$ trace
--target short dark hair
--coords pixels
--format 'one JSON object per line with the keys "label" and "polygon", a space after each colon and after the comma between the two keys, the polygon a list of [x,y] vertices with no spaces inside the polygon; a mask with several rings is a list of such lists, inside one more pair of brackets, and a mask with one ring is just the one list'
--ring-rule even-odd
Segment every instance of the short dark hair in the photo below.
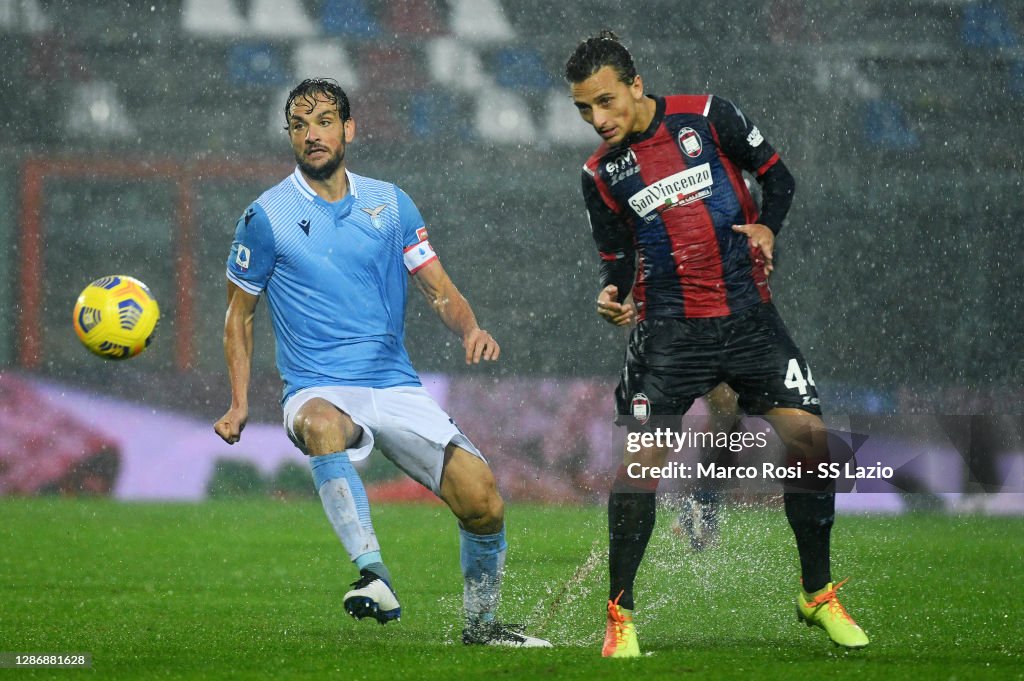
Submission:
{"label": "short dark hair", "polygon": [[304,80],[289,92],[286,102],[285,108],[286,130],[287,128],[292,104],[298,99],[304,100],[312,111],[314,107],[318,95],[337,106],[342,121],[347,121],[351,116],[350,103],[347,95],[336,80],[329,78],[310,78]]}
{"label": "short dark hair", "polygon": [[616,71],[620,80],[627,84],[632,84],[637,75],[632,56],[616,34],[610,30],[602,30],[598,35],[587,38],[578,45],[567,61],[565,68],[565,79],[570,83],[581,83],[605,66],[610,66]]}

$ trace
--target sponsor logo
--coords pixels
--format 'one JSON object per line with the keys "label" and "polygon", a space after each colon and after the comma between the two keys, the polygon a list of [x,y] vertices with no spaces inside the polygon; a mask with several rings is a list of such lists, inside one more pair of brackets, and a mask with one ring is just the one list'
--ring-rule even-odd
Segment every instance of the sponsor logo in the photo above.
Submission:
{"label": "sponsor logo", "polygon": [[243,217],[246,227],[254,216],[255,216],[256,212],[254,207],[250,206],[245,212]]}
{"label": "sponsor logo", "polygon": [[609,177],[609,183],[613,185],[622,180],[639,172],[636,155],[632,149],[628,149],[624,153],[605,163],[605,170]]}
{"label": "sponsor logo", "polygon": [[710,164],[706,163],[672,175],[646,187],[629,198],[628,203],[640,217],[651,219],[655,217],[652,213],[659,209],[663,210],[691,203],[711,195],[713,182]]}
{"label": "sponsor logo", "polygon": [[644,393],[638,393],[633,396],[631,403],[631,415],[641,424],[646,424],[650,417],[650,401]]}
{"label": "sponsor logo", "polygon": [[235,262],[239,269],[244,272],[248,270],[251,258],[251,253],[250,249],[242,245],[239,245],[237,250]]}
{"label": "sponsor logo", "polygon": [[428,233],[425,226],[416,230],[416,237],[418,241],[422,242],[428,240]]}
{"label": "sponsor logo", "polygon": [[381,212],[387,207],[385,203],[374,208],[360,208],[369,215],[372,224],[374,228],[379,230],[383,228],[382,218],[380,216]]}
{"label": "sponsor logo", "polygon": [[304,219],[298,222],[298,226],[302,229],[308,237],[311,226],[311,223],[309,219]]}
{"label": "sponsor logo", "polygon": [[632,166],[636,165],[637,161],[635,152],[629,148],[626,152],[611,160],[606,163],[606,171],[610,174],[622,172]]}
{"label": "sponsor logo", "polygon": [[763,143],[764,139],[759,130],[755,125],[746,138],[747,143],[752,147],[756,147]]}
{"label": "sponsor logo", "polygon": [[700,136],[693,128],[685,127],[678,132],[677,141],[681,150],[689,157],[694,158],[700,156],[702,149],[702,144]]}

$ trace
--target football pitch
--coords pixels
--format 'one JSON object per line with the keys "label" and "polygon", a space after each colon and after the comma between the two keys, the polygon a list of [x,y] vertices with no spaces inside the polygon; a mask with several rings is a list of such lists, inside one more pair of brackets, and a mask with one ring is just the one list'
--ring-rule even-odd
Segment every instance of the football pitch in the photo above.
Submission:
{"label": "football pitch", "polygon": [[374,508],[375,521],[403,608],[402,621],[384,626],[347,617],[340,598],[355,575],[316,501],[228,500],[192,505],[44,499],[0,499],[0,651],[24,653],[90,653],[92,668],[2,670],[10,678],[222,679],[615,679],[1024,679],[1024,603],[1018,584],[1024,572],[1024,519],[927,515],[840,517],[834,532],[834,577],[852,577],[839,596],[873,640],[869,649],[848,653],[832,647],[822,631],[797,624],[793,610],[798,562],[781,508],[727,509],[720,547],[695,555],[669,530],[670,513],[663,512],[638,580],[638,630],[644,657],[632,660],[601,659],[606,592],[604,508],[510,506],[507,513],[510,548],[501,616],[553,641],[552,650],[468,649],[459,643],[461,598],[457,535],[452,517],[440,506],[380,505]]}

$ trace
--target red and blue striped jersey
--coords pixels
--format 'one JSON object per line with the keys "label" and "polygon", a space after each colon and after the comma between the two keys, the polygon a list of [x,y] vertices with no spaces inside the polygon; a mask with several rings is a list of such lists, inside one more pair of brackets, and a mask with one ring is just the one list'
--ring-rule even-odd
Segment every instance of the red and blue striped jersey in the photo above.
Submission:
{"label": "red and blue striped jersey", "polygon": [[[732,226],[761,222],[777,233],[791,204],[794,182],[778,155],[757,129],[731,102],[710,95],[655,97],[656,113],[647,131],[628,136],[615,148],[604,144],[587,160],[581,182],[594,237],[602,260],[602,285],[616,284],[623,299],[631,288],[640,319],[651,317],[701,318],[725,316],[771,299],[761,251],[750,247],[747,235],[733,231]],[[753,173],[765,192],[760,216],[742,177],[743,170]]]}

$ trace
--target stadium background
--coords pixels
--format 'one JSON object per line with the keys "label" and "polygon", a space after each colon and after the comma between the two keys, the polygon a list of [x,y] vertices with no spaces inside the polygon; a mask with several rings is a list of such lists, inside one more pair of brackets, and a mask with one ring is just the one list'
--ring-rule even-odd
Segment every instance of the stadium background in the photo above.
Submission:
{"label": "stadium background", "polygon": [[[577,40],[607,26],[616,30],[633,51],[650,93],[712,92],[737,102],[781,152],[798,181],[797,198],[783,233],[773,285],[782,313],[812,365],[828,410],[834,412],[1019,413],[1023,370],[1020,290],[1024,276],[1015,236],[1024,215],[1018,121],[1024,109],[1023,13],[1016,3],[994,1],[827,1],[597,2],[282,0],[82,3],[6,0],[0,2],[3,48],[0,201],[0,354],[5,430],[0,492],[89,491],[89,474],[54,479],[40,473],[62,437],[67,471],[91,467],[119,480],[160,459],[158,445],[173,448],[183,466],[202,448],[204,470],[242,451],[268,474],[280,461],[279,388],[266,312],[259,314],[251,422],[267,429],[251,428],[235,451],[220,445],[208,426],[229,403],[220,342],[224,302],[223,266],[236,218],[251,200],[290,169],[291,155],[281,128],[284,93],[309,74],[336,76],[350,92],[359,134],[346,159],[354,172],[394,180],[416,199],[444,262],[504,351],[494,367],[464,367],[459,345],[415,295],[410,304],[406,342],[415,364],[473,437],[519,458],[502,479],[514,498],[563,498],[564,489],[535,492],[557,452],[611,439],[602,426],[625,339],[593,315],[597,262],[579,197],[579,168],[597,138],[575,117],[559,73]],[[108,364],[85,354],[71,331],[70,313],[77,291],[97,276],[120,272],[142,278],[160,301],[163,315],[155,347],[130,363]],[[157,472],[134,488],[161,497]],[[568,453],[566,468],[595,454]],[[159,438],[145,419],[163,417]],[[18,487],[15,468],[36,482]],[[119,439],[136,424],[135,445]]]}

